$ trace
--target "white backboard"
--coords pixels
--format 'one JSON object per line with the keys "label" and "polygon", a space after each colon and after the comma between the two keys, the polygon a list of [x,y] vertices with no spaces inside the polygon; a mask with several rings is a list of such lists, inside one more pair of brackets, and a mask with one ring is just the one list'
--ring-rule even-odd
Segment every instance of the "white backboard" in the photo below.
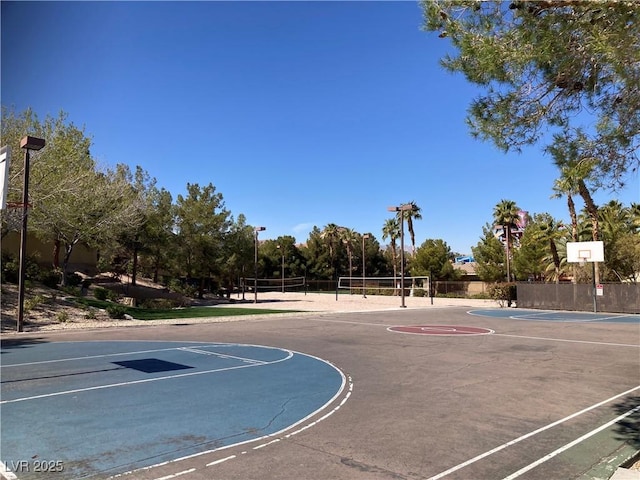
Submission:
{"label": "white backboard", "polygon": [[588,242],[567,242],[566,246],[567,250],[567,262],[571,263],[594,262],[604,262],[604,246],[602,241],[592,241]]}
{"label": "white backboard", "polygon": [[8,185],[9,170],[10,166],[11,150],[10,146],[4,146],[0,148],[0,210],[4,210],[6,207],[6,200]]}

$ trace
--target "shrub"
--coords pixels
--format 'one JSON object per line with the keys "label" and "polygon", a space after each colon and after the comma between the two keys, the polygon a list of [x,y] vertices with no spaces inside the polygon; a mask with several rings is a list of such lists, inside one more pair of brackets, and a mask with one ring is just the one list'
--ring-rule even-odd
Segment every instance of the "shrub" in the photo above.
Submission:
{"label": "shrub", "polygon": [[78,286],[65,286],[61,288],[63,292],[64,292],[70,296],[78,297],[81,294],[80,289]]}
{"label": "shrub", "polygon": [[82,282],[82,277],[78,274],[74,272],[72,273],[67,274],[66,279],[66,285],[71,287],[75,287],[80,285]]}
{"label": "shrub", "polygon": [[158,298],[156,299],[147,299],[141,302],[140,307],[147,309],[169,309],[174,308],[181,305],[181,302],[175,300],[162,298]]}
{"label": "shrub", "polygon": [[108,290],[102,287],[95,287],[93,290],[94,295],[96,299],[104,301],[107,300],[108,292]]}
{"label": "shrub", "polygon": [[119,296],[118,293],[112,290],[108,289],[106,289],[107,291],[107,300],[114,301],[114,302],[118,300]]}
{"label": "shrub", "polygon": [[55,289],[59,286],[61,278],[61,272],[54,270],[49,270],[41,272],[40,277],[40,282],[47,287]]}
{"label": "shrub", "polygon": [[115,302],[119,297],[118,293],[112,290],[102,287],[95,287],[93,290],[94,297],[98,300],[105,301],[107,300]]}
{"label": "shrub", "polygon": [[114,305],[109,305],[105,308],[110,318],[119,319],[120,319],[124,318],[127,310],[126,307],[116,304],[112,304]]}
{"label": "shrub", "polygon": [[56,316],[56,320],[61,323],[65,323],[69,321],[69,313],[63,310],[59,312],[58,312]]}
{"label": "shrub", "polygon": [[488,293],[484,293],[477,293],[470,296],[471,299],[491,299],[490,295]]}
{"label": "shrub", "polygon": [[490,298],[497,301],[501,308],[505,306],[505,304],[510,308],[512,301],[517,300],[517,289],[515,283],[498,283],[491,285],[488,289],[488,293]]}
{"label": "shrub", "polygon": [[426,295],[426,293],[424,289],[420,288],[415,288],[413,294],[416,297],[425,297]]}
{"label": "shrub", "polygon": [[194,286],[189,285],[188,283],[184,283],[177,279],[173,279],[170,283],[169,287],[171,291],[178,293],[187,297],[195,298],[198,293],[198,289]]}
{"label": "shrub", "polygon": [[85,314],[85,318],[89,320],[93,320],[97,318],[95,308],[89,307],[86,313]]}
{"label": "shrub", "polygon": [[[13,254],[3,253],[1,259],[1,281],[4,282],[17,284],[19,281],[20,266],[19,257]],[[40,275],[40,269],[37,263],[37,257],[33,255],[29,255],[25,260],[25,279],[38,279]]]}
{"label": "shrub", "polygon": [[15,255],[3,253],[1,260],[1,281],[4,283],[18,283],[19,267],[19,263]]}
{"label": "shrub", "polygon": [[46,301],[45,297],[41,295],[36,295],[30,298],[29,298],[24,301],[24,310],[27,312],[38,306]]}

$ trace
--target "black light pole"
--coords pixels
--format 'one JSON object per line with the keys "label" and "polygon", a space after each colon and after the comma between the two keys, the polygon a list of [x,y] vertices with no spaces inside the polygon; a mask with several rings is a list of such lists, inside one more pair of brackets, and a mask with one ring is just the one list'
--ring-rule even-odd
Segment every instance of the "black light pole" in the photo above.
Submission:
{"label": "black light pole", "polygon": [[19,279],[19,295],[17,325],[17,332],[23,331],[24,304],[25,286],[26,251],[28,211],[28,197],[29,175],[30,149],[36,151],[42,149],[45,145],[45,140],[38,138],[29,136],[25,136],[20,143],[20,147],[25,150],[24,165],[24,176],[22,204],[22,222],[20,252]]}
{"label": "black light pole", "polygon": [[404,281],[405,275],[404,242],[404,215],[402,210],[399,210],[401,218],[401,286],[400,284],[401,292],[401,308],[406,308],[405,301]]}
{"label": "black light pole", "polygon": [[266,230],[266,227],[254,227],[254,242],[255,246],[254,265],[254,303],[257,303],[257,286],[258,264],[258,232]]}
{"label": "black light pole", "polygon": [[245,288],[246,280],[245,269],[245,265],[242,265],[242,299],[244,302],[245,298]]}
{"label": "black light pole", "polygon": [[403,204],[403,205],[391,207],[388,207],[388,211],[395,212],[400,214],[401,224],[401,281],[401,308],[406,308],[405,301],[404,283],[405,273],[405,263],[404,240],[404,211],[411,211],[415,209],[415,206],[412,204]]}
{"label": "black light pole", "polygon": [[366,298],[366,267],[365,246],[365,239],[371,238],[369,234],[363,234],[362,237],[362,278],[363,298]]}
{"label": "black light pole", "polygon": [[433,304],[433,299],[432,280],[432,271],[430,267],[429,274],[429,281],[428,279],[429,290],[430,302],[432,306]]}

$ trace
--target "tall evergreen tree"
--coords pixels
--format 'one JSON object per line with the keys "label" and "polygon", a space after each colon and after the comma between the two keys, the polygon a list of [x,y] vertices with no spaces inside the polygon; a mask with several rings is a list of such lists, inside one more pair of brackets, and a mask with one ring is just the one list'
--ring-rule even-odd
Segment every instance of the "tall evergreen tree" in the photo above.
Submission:
{"label": "tall evergreen tree", "polygon": [[603,182],[612,185],[624,184],[626,172],[636,170],[640,164],[637,153],[640,146],[640,44],[640,5],[633,1],[598,2],[566,0],[548,1],[528,1],[422,0],[426,30],[437,32],[454,47],[454,54],[446,56],[441,62],[446,69],[464,74],[467,80],[483,88],[483,93],[470,104],[468,122],[474,135],[492,142],[505,151],[516,149],[545,140],[548,133],[560,133],[569,138],[580,138],[579,159],[594,159],[594,174]]}
{"label": "tall evergreen tree", "polygon": [[504,246],[495,236],[493,232],[493,228],[487,223],[483,228],[483,235],[480,240],[472,250],[474,258],[476,261],[476,273],[481,280],[487,282],[498,282],[503,280],[506,275],[505,263],[506,258]]}

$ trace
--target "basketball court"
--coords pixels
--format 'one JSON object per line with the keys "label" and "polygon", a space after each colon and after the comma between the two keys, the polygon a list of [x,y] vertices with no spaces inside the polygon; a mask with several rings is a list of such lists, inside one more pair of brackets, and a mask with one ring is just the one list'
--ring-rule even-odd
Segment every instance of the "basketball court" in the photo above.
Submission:
{"label": "basketball court", "polygon": [[552,312],[438,306],[363,312],[326,312],[256,317],[227,323],[169,324],[155,326],[23,334],[2,341],[2,459],[6,478],[31,479],[47,478],[204,479],[322,479],[367,480],[390,479],[576,479],[601,478],[640,448],[640,330],[639,315],[590,317],[588,321]]}

